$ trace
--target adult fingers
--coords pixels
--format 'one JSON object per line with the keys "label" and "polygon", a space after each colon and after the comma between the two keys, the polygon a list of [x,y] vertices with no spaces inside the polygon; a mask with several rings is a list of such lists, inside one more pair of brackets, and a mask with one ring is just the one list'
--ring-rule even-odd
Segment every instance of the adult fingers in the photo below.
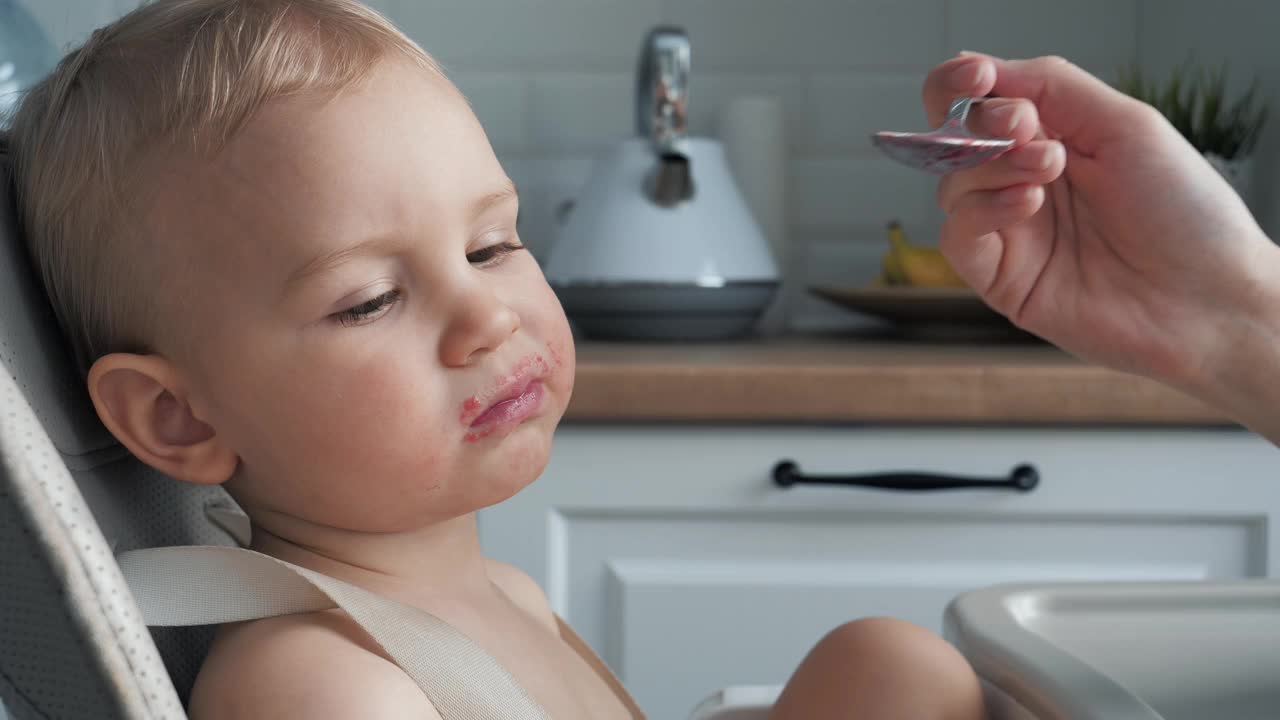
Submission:
{"label": "adult fingers", "polygon": [[[961,196],[957,199],[944,224],[942,238],[945,249],[964,256],[966,243],[1029,219],[1042,207],[1045,197],[1045,189],[1042,185],[1022,184],[996,190],[974,191]],[[957,268],[966,264],[961,256],[957,261]]]}
{"label": "adult fingers", "polygon": [[1035,140],[1010,151],[996,160],[977,168],[952,173],[942,178],[938,185],[937,200],[939,207],[946,212],[951,213],[962,198],[972,193],[998,190],[1019,185],[1045,185],[1057,179],[1065,169],[1066,159],[1065,149],[1060,142],[1052,140]]}
{"label": "adult fingers", "polygon": [[1042,125],[1067,143],[1074,150],[1089,156],[1107,139],[1141,131],[1142,123],[1150,122],[1155,111],[1064,59],[1057,57],[1043,57],[1026,60],[1007,60],[977,53],[966,53],[941,64],[927,75],[923,91],[926,110],[931,121],[940,122],[949,104],[957,96],[966,94],[980,96],[991,94],[1001,97],[1028,99],[1035,105]]}

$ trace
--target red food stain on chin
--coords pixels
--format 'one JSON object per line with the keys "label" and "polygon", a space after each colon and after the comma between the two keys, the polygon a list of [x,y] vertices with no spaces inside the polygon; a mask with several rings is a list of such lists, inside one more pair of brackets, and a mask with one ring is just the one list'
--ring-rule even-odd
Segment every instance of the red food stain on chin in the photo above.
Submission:
{"label": "red food stain on chin", "polygon": [[495,431],[496,427],[488,427],[488,428],[475,432],[469,432],[464,437],[464,441],[470,443],[474,443],[479,441],[490,435]]}

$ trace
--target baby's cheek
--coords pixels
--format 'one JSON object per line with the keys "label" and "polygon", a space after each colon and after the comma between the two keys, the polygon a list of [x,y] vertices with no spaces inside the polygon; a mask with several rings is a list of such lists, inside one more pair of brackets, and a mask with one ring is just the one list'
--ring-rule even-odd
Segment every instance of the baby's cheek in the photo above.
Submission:
{"label": "baby's cheek", "polygon": [[369,438],[362,444],[333,445],[324,452],[328,457],[316,470],[329,476],[328,486],[334,489],[330,504],[335,514],[369,531],[384,532],[402,531],[417,526],[424,518],[439,514],[453,514],[458,500],[452,496],[459,490],[449,486],[448,479],[459,475],[454,465],[455,459],[430,431],[421,429],[416,433],[385,433]]}
{"label": "baby's cheek", "polygon": [[410,480],[411,486],[429,491],[438,490],[457,463],[457,440],[449,441],[457,435],[450,435],[447,429],[437,424],[432,424],[416,427],[411,435],[399,434],[396,439],[403,444],[393,453],[400,458],[399,466]]}
{"label": "baby's cheek", "polygon": [[[365,458],[396,443],[413,442],[422,446],[424,430],[438,430],[438,412],[433,412],[433,393],[431,388],[412,374],[390,367],[373,367],[346,374],[344,379],[315,385],[299,403],[306,408],[306,420],[318,425],[314,441]],[[323,452],[328,448],[318,447]]]}
{"label": "baby's cheek", "polygon": [[567,325],[546,342],[546,346],[548,357],[554,367],[559,368],[564,368],[571,372],[575,363],[575,350],[571,335]]}
{"label": "baby's cheek", "polygon": [[544,336],[546,357],[557,387],[564,388],[566,394],[572,390],[576,364],[576,350],[567,320],[561,315],[549,322]]}

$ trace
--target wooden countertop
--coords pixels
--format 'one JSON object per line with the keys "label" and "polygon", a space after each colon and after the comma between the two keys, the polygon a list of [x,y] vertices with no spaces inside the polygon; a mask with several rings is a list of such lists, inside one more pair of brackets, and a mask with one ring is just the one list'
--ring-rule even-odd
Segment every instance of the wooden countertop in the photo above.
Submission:
{"label": "wooden countertop", "polygon": [[808,421],[963,423],[1042,423],[1231,426],[1232,422],[1200,402],[1154,381],[1082,363],[1056,348],[1045,344],[961,345],[849,339],[791,338],[696,344],[578,342],[576,386],[565,420]]}

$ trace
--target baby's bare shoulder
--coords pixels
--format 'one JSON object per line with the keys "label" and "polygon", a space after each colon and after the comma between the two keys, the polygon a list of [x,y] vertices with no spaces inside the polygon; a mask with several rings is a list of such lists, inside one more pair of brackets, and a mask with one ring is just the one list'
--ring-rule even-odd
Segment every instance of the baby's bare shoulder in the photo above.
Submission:
{"label": "baby's bare shoulder", "polygon": [[559,625],[543,590],[529,575],[514,566],[486,558],[486,566],[491,580],[520,608],[548,627],[554,634],[559,635]]}
{"label": "baby's bare shoulder", "polygon": [[229,720],[271,718],[278,720],[344,718],[440,720],[440,716],[411,678],[378,652],[375,644],[348,618],[332,611],[264,619],[221,628],[193,688],[189,714],[192,720]]}

